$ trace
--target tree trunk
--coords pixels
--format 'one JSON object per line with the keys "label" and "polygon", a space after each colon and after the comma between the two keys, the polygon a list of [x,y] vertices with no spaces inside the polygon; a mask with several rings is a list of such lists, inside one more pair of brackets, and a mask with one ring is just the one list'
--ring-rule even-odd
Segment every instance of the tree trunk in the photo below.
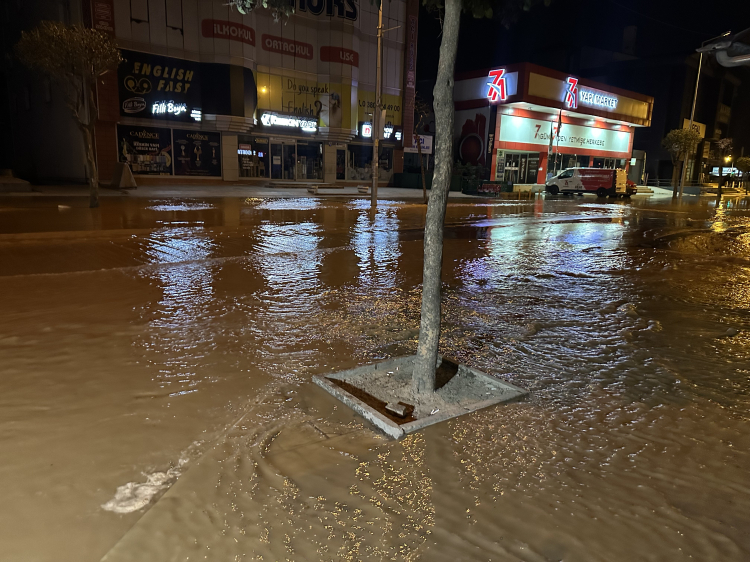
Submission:
{"label": "tree trunk", "polygon": [[412,379],[413,390],[419,403],[419,396],[434,392],[441,319],[441,274],[443,243],[443,227],[453,164],[454,103],[453,99],[454,73],[459,31],[461,0],[445,0],[445,7],[437,79],[433,92],[436,123],[435,150],[435,167],[425,223],[423,281],[421,316],[419,340]]}
{"label": "tree trunk", "polygon": [[[723,173],[723,166],[724,165],[720,164],[719,169],[719,175],[717,193],[717,197],[719,200],[722,196]],[[722,155],[722,159],[723,161],[723,157]]]}
{"label": "tree trunk", "polygon": [[421,177],[423,192],[423,200],[424,204],[428,204],[428,199],[426,187],[426,181],[421,144],[421,139],[419,135],[415,134],[416,141],[421,172]]}
{"label": "tree trunk", "polygon": [[678,170],[680,170],[680,162],[679,160],[675,163],[673,163],[673,167],[672,180],[671,182],[673,186],[673,198],[677,198],[679,193],[678,178]]}
{"label": "tree trunk", "polygon": [[82,130],[84,146],[86,153],[86,164],[90,194],[90,208],[96,208],[99,206],[98,179],[98,172],[94,155],[93,137],[92,133],[93,127],[89,128],[83,125]]}

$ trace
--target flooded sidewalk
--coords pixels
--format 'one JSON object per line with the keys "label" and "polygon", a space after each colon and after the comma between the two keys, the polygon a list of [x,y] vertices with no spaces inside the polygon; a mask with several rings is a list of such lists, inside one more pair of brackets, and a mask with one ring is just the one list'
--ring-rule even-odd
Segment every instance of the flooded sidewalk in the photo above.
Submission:
{"label": "flooded sidewalk", "polygon": [[311,377],[415,352],[418,337],[424,204],[385,195],[375,214],[366,199],[346,197],[103,197],[101,209],[90,211],[77,196],[0,198],[0,440],[4,457],[0,467],[0,559],[45,561],[286,560],[564,561],[701,560],[743,561],[750,558],[747,518],[750,508],[750,206],[742,201],[649,199],[613,202],[589,198],[540,198],[530,201],[450,200],[446,217],[442,354],[529,390],[529,398],[433,426],[397,442],[387,440],[313,384]]}

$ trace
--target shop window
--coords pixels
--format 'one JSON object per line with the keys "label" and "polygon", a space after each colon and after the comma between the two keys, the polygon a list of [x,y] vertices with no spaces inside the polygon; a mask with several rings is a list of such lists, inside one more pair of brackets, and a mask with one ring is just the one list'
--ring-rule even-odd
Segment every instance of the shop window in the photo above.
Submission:
{"label": "shop window", "polygon": [[238,141],[239,177],[251,177],[268,178],[270,171],[270,164],[269,143],[267,138],[256,138],[240,135]]}
{"label": "shop window", "polygon": [[356,145],[350,144],[348,147],[348,155],[346,175],[346,179],[351,180],[365,180],[372,179],[372,163],[373,147],[366,145]]}

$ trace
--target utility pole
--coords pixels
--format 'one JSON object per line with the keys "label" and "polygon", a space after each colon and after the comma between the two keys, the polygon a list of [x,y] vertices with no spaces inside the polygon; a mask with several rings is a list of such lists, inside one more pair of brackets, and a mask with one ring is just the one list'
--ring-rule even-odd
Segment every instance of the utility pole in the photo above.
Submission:
{"label": "utility pole", "polygon": [[377,208],[377,194],[379,174],[379,142],[383,126],[381,123],[381,92],[382,86],[381,82],[382,68],[382,46],[383,24],[383,0],[380,0],[377,33],[377,50],[375,107],[373,113],[373,137],[374,141],[373,150],[373,173],[371,195],[371,209]]}
{"label": "utility pole", "polygon": [[[701,73],[703,56],[703,51],[701,50],[700,54],[699,62],[692,104],[690,120],[688,130],[692,130],[693,125],[699,85]],[[679,186],[679,197],[681,198],[683,194],[683,188],[685,179],[688,155],[684,154],[681,176]],[[701,47],[702,50],[707,42],[729,35],[732,32],[730,31],[713,38],[702,42]]]}

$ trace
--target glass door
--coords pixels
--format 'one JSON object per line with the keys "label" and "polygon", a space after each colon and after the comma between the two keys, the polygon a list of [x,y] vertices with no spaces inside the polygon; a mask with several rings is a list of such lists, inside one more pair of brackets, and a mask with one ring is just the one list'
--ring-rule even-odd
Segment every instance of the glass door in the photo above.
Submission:
{"label": "glass door", "polygon": [[271,179],[282,179],[282,143],[271,143],[270,148],[271,146]]}
{"label": "glass door", "polygon": [[296,145],[293,140],[291,143],[282,143],[282,153],[284,180],[295,180],[297,176]]}
{"label": "glass door", "polygon": [[272,141],[270,145],[271,161],[271,179],[277,179],[293,181],[297,179],[296,143],[293,139],[292,141]]}

